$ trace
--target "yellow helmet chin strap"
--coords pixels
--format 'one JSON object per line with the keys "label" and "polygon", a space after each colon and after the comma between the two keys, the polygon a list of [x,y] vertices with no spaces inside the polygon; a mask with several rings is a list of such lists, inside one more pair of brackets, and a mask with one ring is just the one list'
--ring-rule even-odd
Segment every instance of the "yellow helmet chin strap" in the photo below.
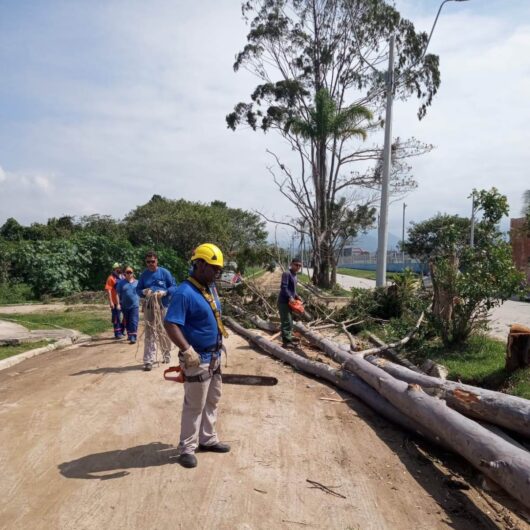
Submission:
{"label": "yellow helmet chin strap", "polygon": [[199,290],[205,299],[209,304],[213,312],[217,322],[219,332],[224,338],[228,338],[229,335],[225,328],[221,318],[221,315],[214,298],[208,289],[207,289],[194,278],[190,276],[186,279]]}

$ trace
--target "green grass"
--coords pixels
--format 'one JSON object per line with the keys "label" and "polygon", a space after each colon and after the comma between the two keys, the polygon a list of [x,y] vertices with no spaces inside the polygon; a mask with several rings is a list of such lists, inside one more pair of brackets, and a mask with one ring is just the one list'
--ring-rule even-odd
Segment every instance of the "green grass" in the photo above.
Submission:
{"label": "green grass", "polygon": [[0,314],[0,319],[12,320],[18,322],[29,329],[49,329],[58,326],[71,329],[74,329],[91,336],[99,334],[106,331],[110,331],[112,327],[110,320],[110,310],[108,313],[100,311],[72,311],[68,309],[64,311],[60,311],[24,314]]}
{"label": "green grass", "polygon": [[243,274],[243,278],[247,278],[256,279],[262,276],[266,271],[263,267],[253,266],[247,268],[244,275]]}
{"label": "green grass", "polygon": [[510,394],[528,399],[530,399],[530,367],[528,367],[523,369],[519,369],[508,377],[505,390]]}
{"label": "green grass", "polygon": [[342,268],[338,268],[337,271],[338,274],[346,275],[356,277],[368,279],[376,280],[376,271],[358,269]]}
{"label": "green grass", "polygon": [[24,343],[19,345],[9,346],[0,346],[0,360],[2,360],[17,354],[49,345],[53,341],[43,340],[38,342]]}
{"label": "green grass", "polygon": [[505,342],[496,340],[484,335],[471,336],[467,344],[448,349],[439,340],[426,342],[411,355],[411,359],[420,365],[423,359],[430,359],[448,368],[450,380],[459,380],[464,383],[487,388],[506,391],[513,395],[530,399],[530,368],[519,370],[510,374],[505,369],[505,356],[506,346]]}
{"label": "green grass", "polygon": [[466,344],[450,348],[445,347],[440,340],[425,342],[414,354],[418,361],[429,359],[448,367],[450,379],[460,379],[463,383],[482,384],[496,375],[504,376],[505,343],[482,335],[471,336]]}
{"label": "green grass", "polygon": [[[334,288],[330,289],[326,289],[320,288],[320,289],[325,295],[334,296],[347,296],[347,297],[351,296],[351,292],[341,287],[337,284]],[[297,276],[298,280],[303,283],[311,283],[311,280],[309,276],[303,273],[298,273]]]}

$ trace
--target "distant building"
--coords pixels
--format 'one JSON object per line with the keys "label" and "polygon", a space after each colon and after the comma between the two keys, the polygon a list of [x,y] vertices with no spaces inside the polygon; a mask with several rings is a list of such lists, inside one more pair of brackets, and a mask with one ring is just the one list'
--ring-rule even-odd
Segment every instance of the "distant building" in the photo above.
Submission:
{"label": "distant building", "polygon": [[530,284],[530,231],[527,225],[526,218],[510,219],[510,235],[513,260],[516,267],[519,271],[524,273],[526,276],[527,283]]}

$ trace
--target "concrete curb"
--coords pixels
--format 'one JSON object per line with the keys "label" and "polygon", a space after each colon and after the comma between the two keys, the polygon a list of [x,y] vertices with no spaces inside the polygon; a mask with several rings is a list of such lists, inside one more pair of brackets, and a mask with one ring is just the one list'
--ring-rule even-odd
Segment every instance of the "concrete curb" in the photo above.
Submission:
{"label": "concrete curb", "polygon": [[60,339],[54,343],[44,347],[38,348],[17,354],[2,360],[0,360],[0,371],[8,368],[21,362],[36,356],[52,351],[65,348],[69,346],[83,342],[87,342],[91,340],[89,336],[76,332],[73,336]]}

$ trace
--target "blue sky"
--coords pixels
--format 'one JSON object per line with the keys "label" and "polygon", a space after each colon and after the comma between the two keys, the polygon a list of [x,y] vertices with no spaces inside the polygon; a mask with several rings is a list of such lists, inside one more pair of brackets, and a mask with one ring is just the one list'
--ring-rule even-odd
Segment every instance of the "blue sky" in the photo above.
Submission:
{"label": "blue sky", "polygon": [[[24,223],[45,220],[51,216],[99,213],[120,217],[155,194],[200,201],[224,200],[233,206],[260,210],[279,219],[294,212],[280,197],[266,169],[271,163],[266,148],[286,152],[278,138],[248,131],[227,131],[224,118],[236,102],[246,99],[256,81],[247,72],[233,73],[233,58],[243,45],[246,32],[237,0],[169,1],[39,1],[3,0],[0,7],[0,223],[12,215]],[[425,119],[418,123],[415,102],[395,102],[394,136],[414,137],[436,145],[436,150],[412,163],[420,187],[406,198],[408,220],[420,220],[439,212],[469,214],[470,204],[467,198],[473,187],[486,188],[495,185],[508,196],[514,217],[520,213],[522,192],[530,187],[528,150],[530,113],[530,3],[517,0],[474,0],[445,4],[429,49],[441,56],[442,87]],[[413,19],[418,29],[429,31],[440,2],[428,0],[399,0],[395,3],[405,17]],[[401,233],[401,202],[395,202],[390,210],[390,230]]]}

